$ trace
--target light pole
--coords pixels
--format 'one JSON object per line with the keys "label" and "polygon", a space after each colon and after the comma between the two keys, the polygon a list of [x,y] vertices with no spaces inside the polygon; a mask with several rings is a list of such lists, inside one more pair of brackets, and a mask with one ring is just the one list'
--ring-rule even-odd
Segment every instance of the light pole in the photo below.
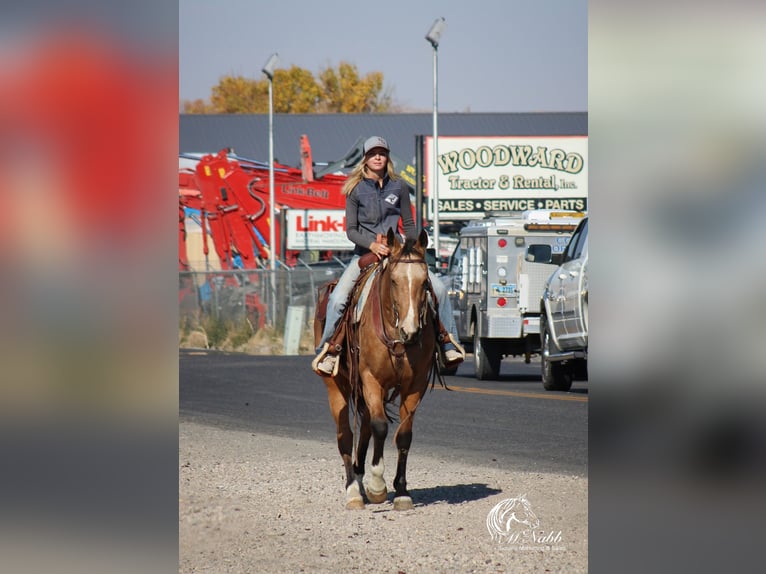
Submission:
{"label": "light pole", "polygon": [[437,268],[440,269],[439,212],[439,208],[438,177],[437,173],[438,159],[438,47],[440,37],[446,27],[446,20],[442,17],[435,20],[425,37],[433,47],[433,139],[432,143],[433,153],[432,155],[431,184],[433,219],[433,227],[434,245],[437,264]]}
{"label": "light pole", "polygon": [[268,86],[269,104],[269,161],[269,261],[271,293],[271,315],[272,325],[275,325],[276,319],[276,282],[275,278],[276,262],[275,212],[274,167],[273,110],[273,74],[278,62],[278,54],[274,53],[269,58],[261,71],[268,77],[269,82]]}
{"label": "light pole", "polygon": [[275,216],[274,169],[274,151],[273,128],[273,74],[278,62],[278,54],[274,53],[269,58],[261,71],[267,76],[269,82],[268,86],[269,104],[269,127],[268,131],[269,139],[269,215],[270,226],[269,247],[270,270],[274,271],[276,267],[275,256]]}

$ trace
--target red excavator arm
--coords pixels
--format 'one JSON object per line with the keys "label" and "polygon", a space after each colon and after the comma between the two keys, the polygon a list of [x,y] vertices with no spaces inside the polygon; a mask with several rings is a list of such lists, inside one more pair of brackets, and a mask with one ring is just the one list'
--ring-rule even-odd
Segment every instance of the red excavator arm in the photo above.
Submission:
{"label": "red excavator arm", "polygon": [[[202,217],[206,219],[221,264],[224,269],[231,269],[231,253],[234,248],[242,260],[243,266],[247,268],[255,267],[257,258],[269,258],[269,247],[267,240],[271,223],[268,219],[269,211],[268,166],[250,160],[230,158],[226,149],[214,155],[205,155],[198,161],[191,186],[188,178],[186,190],[195,188],[199,191]],[[275,195],[275,213],[279,214],[284,209],[344,209],[345,199],[341,192],[346,176],[328,175],[318,180],[308,181],[304,179],[304,171],[275,163],[274,171]],[[275,236],[280,237],[279,216],[275,222]],[[277,245],[277,258],[284,258]]]}
{"label": "red excavator arm", "polygon": [[[202,232],[203,252],[208,257],[210,238],[223,271],[240,267],[244,269],[256,269],[269,255],[268,239],[272,222],[275,227],[275,237],[280,238],[280,216],[273,222],[269,221],[269,165],[234,156],[225,148],[214,155],[205,155],[198,159],[194,168],[179,169],[179,271],[190,271],[186,245],[185,221],[188,209],[197,215]],[[285,209],[344,209],[345,199],[340,191],[347,177],[330,174],[318,179],[314,179],[310,146],[305,135],[301,141],[302,170],[275,163],[274,170],[275,213],[279,214]],[[244,295],[247,312],[253,323],[263,327],[266,310],[256,290],[249,289]],[[280,253],[278,240],[275,255],[289,264],[298,253]],[[226,274],[223,281],[230,287],[238,287],[236,276]],[[259,274],[249,274],[250,285],[256,285],[260,280]],[[188,285],[181,285],[180,297],[184,297],[193,288]],[[211,289],[217,289],[213,282],[209,282]]]}

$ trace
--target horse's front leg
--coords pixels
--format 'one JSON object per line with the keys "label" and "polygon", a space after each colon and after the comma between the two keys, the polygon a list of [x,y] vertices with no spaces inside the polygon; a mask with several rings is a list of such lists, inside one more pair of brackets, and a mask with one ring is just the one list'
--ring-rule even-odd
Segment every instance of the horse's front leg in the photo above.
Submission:
{"label": "horse's front leg", "polygon": [[384,402],[384,391],[374,378],[368,375],[364,382],[364,394],[369,414],[369,424],[373,440],[373,455],[371,467],[371,476],[365,488],[366,494],[370,503],[378,504],[387,501],[387,490],[384,478],[384,466],[383,451],[388,429],[388,422],[385,415]]}
{"label": "horse's front leg", "polygon": [[360,418],[360,422],[358,430],[358,440],[356,454],[356,459],[353,466],[353,472],[361,494],[364,492],[363,482],[365,471],[367,453],[371,434],[370,417],[369,412],[363,400],[359,400],[361,404],[357,405],[357,411]]}
{"label": "horse's front leg", "polygon": [[394,504],[394,510],[408,510],[413,508],[413,502],[407,489],[406,471],[408,455],[412,440],[412,431],[415,411],[422,397],[419,392],[402,397],[399,412],[401,421],[396,433],[395,440],[398,453],[397,470],[393,485],[395,489]]}
{"label": "horse's front leg", "polygon": [[359,482],[356,478],[352,461],[353,445],[353,432],[350,425],[348,399],[340,389],[334,380],[329,377],[323,377],[328,393],[328,398],[332,415],[336,424],[336,433],[338,449],[343,460],[346,478],[345,484],[347,509],[361,509],[365,506],[359,486]]}

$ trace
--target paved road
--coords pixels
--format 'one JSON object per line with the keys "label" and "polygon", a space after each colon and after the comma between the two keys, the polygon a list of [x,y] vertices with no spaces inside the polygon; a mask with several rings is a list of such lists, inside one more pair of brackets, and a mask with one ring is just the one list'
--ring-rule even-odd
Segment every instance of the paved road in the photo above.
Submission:
{"label": "paved road", "polygon": [[[542,389],[538,364],[507,359],[503,362],[499,381],[479,381],[472,377],[473,367],[470,355],[455,375],[446,379],[451,392],[437,387],[427,393],[416,415],[412,455],[421,452],[451,460],[518,471],[551,472],[587,476],[587,450],[588,382],[576,382],[569,393],[546,392]],[[335,431],[322,380],[310,371],[311,356],[256,356],[208,351],[180,350],[179,415],[184,419],[223,427],[263,432],[279,436],[310,438],[335,442]]]}

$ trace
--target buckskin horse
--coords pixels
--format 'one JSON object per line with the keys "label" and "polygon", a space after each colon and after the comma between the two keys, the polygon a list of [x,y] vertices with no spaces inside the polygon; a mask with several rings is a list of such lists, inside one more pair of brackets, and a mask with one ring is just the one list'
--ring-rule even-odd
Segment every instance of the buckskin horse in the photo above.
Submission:
{"label": "buckskin horse", "polygon": [[[414,507],[407,488],[406,470],[415,413],[431,381],[440,380],[436,355],[437,325],[429,303],[429,294],[436,300],[430,285],[425,254],[428,238],[423,230],[417,240],[407,239],[403,244],[390,229],[385,239],[391,251],[389,256],[379,263],[375,273],[369,267],[361,273],[341,321],[346,329],[344,346],[337,375],[322,377],[327,388],[330,409],[337,427],[337,444],[345,467],[346,509],[361,509],[365,507],[363,495],[373,504],[385,503],[388,494],[384,477],[384,444],[391,419],[385,409],[399,398],[399,424],[393,439],[399,455],[393,484],[395,491],[393,505],[395,510],[406,510]],[[320,290],[314,326],[315,344],[321,338],[327,294]],[[365,462],[370,439],[374,439],[370,479],[364,484]],[[365,281],[372,281],[359,315],[355,317],[359,293]],[[352,413],[357,434],[356,457],[352,460],[354,434],[350,420]]]}

